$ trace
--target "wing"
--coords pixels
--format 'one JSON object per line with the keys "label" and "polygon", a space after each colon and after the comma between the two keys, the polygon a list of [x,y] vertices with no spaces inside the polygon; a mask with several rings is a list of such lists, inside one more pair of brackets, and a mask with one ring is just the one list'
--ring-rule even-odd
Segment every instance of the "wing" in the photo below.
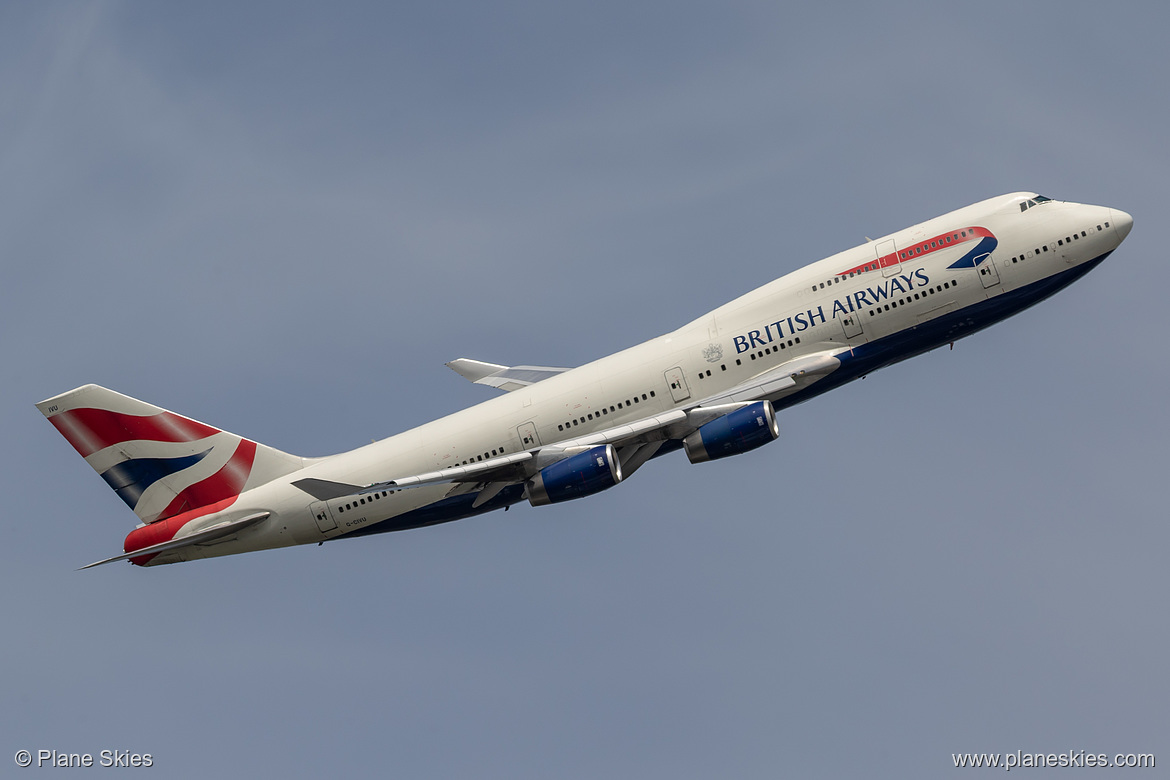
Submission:
{"label": "wing", "polygon": [[[797,358],[761,374],[729,390],[703,398],[692,406],[551,445],[558,448],[591,447],[609,443],[619,447],[683,439],[703,425],[746,405],[761,400],[775,401],[804,388],[840,367],[840,360],[835,356],[841,349]],[[539,451],[545,453],[550,447],[544,447]]]}
{"label": "wing", "polygon": [[[796,358],[724,392],[707,397],[687,408],[673,410],[622,425],[518,453],[500,456],[472,464],[399,477],[359,488],[341,483],[328,483],[328,486],[293,483],[305,491],[318,496],[366,493],[441,483],[456,483],[450,494],[478,489],[493,496],[503,487],[530,479],[540,470],[562,459],[596,446],[612,444],[617,448],[624,473],[629,474],[652,457],[668,441],[682,440],[703,425],[746,405],[761,400],[775,401],[800,390],[836,370],[841,365],[837,355],[846,350],[834,350]],[[489,368],[493,364],[476,364]]]}
{"label": "wing", "polygon": [[512,367],[464,358],[459,358],[445,364],[450,368],[474,383],[490,386],[509,392],[531,385],[548,378],[570,370],[570,368],[558,367],[529,366],[525,365]]}

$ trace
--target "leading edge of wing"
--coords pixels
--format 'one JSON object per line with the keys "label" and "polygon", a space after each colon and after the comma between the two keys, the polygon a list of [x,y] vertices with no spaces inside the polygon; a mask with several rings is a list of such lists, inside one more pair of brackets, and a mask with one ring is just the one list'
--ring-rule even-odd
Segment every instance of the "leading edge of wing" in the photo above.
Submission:
{"label": "leading edge of wing", "polygon": [[726,391],[705,398],[696,405],[707,406],[767,399],[776,400],[795,391],[802,380],[813,381],[836,370],[842,364],[837,355],[850,350],[827,351],[796,358],[758,375]]}

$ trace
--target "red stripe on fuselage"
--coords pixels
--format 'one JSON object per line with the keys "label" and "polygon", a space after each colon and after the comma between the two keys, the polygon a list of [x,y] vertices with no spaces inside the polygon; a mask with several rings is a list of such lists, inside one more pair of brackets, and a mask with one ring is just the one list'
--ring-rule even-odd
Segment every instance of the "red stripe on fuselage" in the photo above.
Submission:
{"label": "red stripe on fuselage", "polygon": [[215,428],[169,412],[146,416],[136,416],[95,408],[81,408],[63,412],[52,417],[50,421],[83,458],[112,445],[134,440],[166,442],[186,442],[205,438],[220,432]]}
{"label": "red stripe on fuselage", "polygon": [[854,267],[837,273],[837,276],[846,276],[852,273],[861,273],[897,265],[927,256],[932,253],[986,237],[993,237],[992,231],[982,227],[966,227],[935,236],[912,244],[908,247],[899,247],[896,251]]}

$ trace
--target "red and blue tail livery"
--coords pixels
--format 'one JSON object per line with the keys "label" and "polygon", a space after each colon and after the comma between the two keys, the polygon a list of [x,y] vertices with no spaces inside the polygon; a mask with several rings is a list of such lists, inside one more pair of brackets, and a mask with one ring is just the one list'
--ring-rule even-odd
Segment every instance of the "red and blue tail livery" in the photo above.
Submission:
{"label": "red and blue tail livery", "polygon": [[[246,490],[303,468],[305,460],[96,385],[87,385],[37,404],[53,425],[151,531],[147,534],[132,532],[133,539],[149,538],[151,542],[169,541],[188,521],[229,508]],[[164,539],[158,539],[165,528],[173,531]],[[166,522],[179,517],[184,523]],[[131,538],[127,539],[127,551],[131,550]]]}
{"label": "red and blue tail livery", "polygon": [[1134,220],[1123,211],[1018,192],[975,203],[797,269],[665,335],[575,368],[504,365],[462,358],[447,363],[455,372],[504,394],[412,430],[328,458],[300,458],[96,385],[84,386],[36,404],[42,413],[141,521],[125,540],[122,553],[101,561],[156,565],[421,527],[489,512],[526,500],[536,508],[588,496],[624,483],[647,461],[683,449],[692,464],[749,452],[779,438],[778,412],[872,372],[972,334],[1048,298],[1101,264],[1129,234]]}

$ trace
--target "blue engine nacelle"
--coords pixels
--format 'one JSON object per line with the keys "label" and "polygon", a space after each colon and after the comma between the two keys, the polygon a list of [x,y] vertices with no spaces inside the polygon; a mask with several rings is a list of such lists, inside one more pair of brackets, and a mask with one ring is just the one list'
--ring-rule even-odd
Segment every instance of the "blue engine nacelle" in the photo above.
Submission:
{"label": "blue engine nacelle", "polygon": [[622,480],[621,466],[613,446],[608,443],[566,458],[546,467],[530,480],[527,487],[528,499],[533,506],[547,505],[591,495],[613,486]]}
{"label": "blue engine nacelle", "polygon": [[691,463],[700,463],[750,451],[774,440],[780,435],[778,425],[771,402],[765,400],[744,407],[703,425],[684,439],[684,448]]}

